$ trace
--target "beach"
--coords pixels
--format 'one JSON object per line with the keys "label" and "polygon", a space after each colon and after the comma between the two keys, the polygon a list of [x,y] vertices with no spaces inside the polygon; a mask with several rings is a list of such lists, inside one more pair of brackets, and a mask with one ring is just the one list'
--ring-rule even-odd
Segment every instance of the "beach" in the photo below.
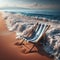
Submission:
{"label": "beach", "polygon": [[[45,53],[38,53],[34,52],[26,54],[25,54],[21,51],[23,51],[25,47],[26,50],[26,47],[24,45],[23,48],[20,46],[17,47],[15,44],[17,42],[16,37],[16,33],[15,32],[11,32],[8,30],[6,25],[5,22],[1,16],[1,13],[0,15],[0,60],[45,60],[43,59],[48,60],[53,60],[53,59],[48,57]],[[36,48],[35,47],[35,49],[36,49]]]}
{"label": "beach", "polygon": [[[18,24],[24,24],[22,25],[27,24],[29,26],[30,26],[29,23],[30,25],[32,21],[34,25],[34,22],[36,25],[36,22],[45,23],[49,25],[50,25],[50,27],[48,31],[46,33],[50,39],[51,46],[52,44],[53,39],[54,41],[53,36],[54,36],[55,40],[60,40],[59,36],[58,32],[59,33],[58,31],[60,31],[59,28],[60,30],[60,24],[59,23],[47,21],[44,17],[43,20],[41,20],[34,18],[29,17],[20,15],[18,14],[10,14],[10,16],[8,12],[8,15],[6,14],[8,17],[7,21],[6,19],[5,21],[6,17],[5,19],[6,16],[4,15],[4,11],[3,13],[0,13],[0,60],[45,60],[43,59],[48,60],[52,60],[54,59],[48,56],[50,55],[46,54],[51,51],[48,51],[47,49],[48,47],[50,49],[48,45],[47,47],[45,50],[49,52],[46,53],[43,49],[41,45],[40,46],[39,42],[37,48],[35,45],[35,47],[32,51],[32,52],[26,54],[24,53],[27,49],[28,51],[30,46],[31,48],[33,44],[24,42],[25,45],[19,45],[15,43],[22,41],[21,40],[23,39],[16,39],[16,35],[17,37],[16,33],[17,31],[16,30],[14,31],[12,30],[13,31],[9,31],[12,29],[10,29],[11,28],[13,27],[11,27],[10,26],[9,24],[11,23],[9,23],[10,19],[17,20],[21,19],[20,20],[20,23]],[[54,35],[55,32],[56,34],[55,30],[56,32],[57,30],[57,34]],[[14,17],[9,17],[12,16]],[[19,26],[18,28],[20,28]]]}

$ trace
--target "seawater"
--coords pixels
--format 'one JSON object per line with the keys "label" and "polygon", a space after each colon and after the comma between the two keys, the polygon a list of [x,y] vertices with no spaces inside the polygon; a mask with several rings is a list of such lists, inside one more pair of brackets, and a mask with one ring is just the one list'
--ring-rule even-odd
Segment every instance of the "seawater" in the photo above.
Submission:
{"label": "seawater", "polygon": [[13,10],[6,10],[6,9],[3,11],[8,12],[9,12],[13,14],[21,14],[27,16],[40,18],[46,18],[51,20],[60,21],[60,11],[58,10],[29,10],[23,9],[17,10],[19,9]]}

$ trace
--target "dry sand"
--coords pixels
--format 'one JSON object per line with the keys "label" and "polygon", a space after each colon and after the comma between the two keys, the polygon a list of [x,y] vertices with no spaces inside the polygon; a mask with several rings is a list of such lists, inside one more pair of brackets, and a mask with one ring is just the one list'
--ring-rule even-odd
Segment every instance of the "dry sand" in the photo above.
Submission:
{"label": "dry sand", "polygon": [[[0,14],[0,60],[53,60],[51,59],[44,53],[40,50],[40,52],[33,52],[26,54],[23,53],[24,48],[26,48],[25,46],[21,47],[23,46],[18,46],[18,47],[14,44],[17,42],[15,36],[16,38],[16,36],[15,32],[9,32],[4,21],[4,19],[3,21]],[[36,47],[35,48],[36,50]]]}

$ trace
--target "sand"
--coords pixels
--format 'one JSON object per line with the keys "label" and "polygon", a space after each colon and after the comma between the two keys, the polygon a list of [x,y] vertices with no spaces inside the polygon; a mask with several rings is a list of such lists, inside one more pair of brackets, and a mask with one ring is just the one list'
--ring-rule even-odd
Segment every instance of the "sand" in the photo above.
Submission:
{"label": "sand", "polygon": [[[54,60],[50,58],[44,53],[40,50],[40,52],[32,52],[25,54],[24,54],[23,50],[24,52],[24,48],[27,49],[25,48],[29,49],[28,48],[24,46],[20,46],[16,47],[18,46],[14,44],[17,42],[16,37],[16,36],[15,32],[9,32],[7,28],[4,20],[2,18],[0,13],[0,60]],[[36,46],[35,49],[36,51]]]}

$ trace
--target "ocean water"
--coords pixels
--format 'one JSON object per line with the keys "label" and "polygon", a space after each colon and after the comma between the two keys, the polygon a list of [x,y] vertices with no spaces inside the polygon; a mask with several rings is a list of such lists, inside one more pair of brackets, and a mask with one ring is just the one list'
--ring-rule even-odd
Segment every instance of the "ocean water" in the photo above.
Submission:
{"label": "ocean water", "polygon": [[[39,18],[45,18],[52,21],[53,20],[53,22],[56,22],[57,24],[51,24],[53,28],[49,29],[48,33],[46,34],[49,39],[49,40],[46,39],[46,42],[44,42],[44,39],[42,43],[44,48],[43,48],[46,51],[46,53],[48,53],[50,56],[54,56],[55,60],[60,60],[60,23],[59,22],[60,22],[60,11],[56,11],[54,10],[53,12],[52,10],[4,10],[6,13],[16,14],[17,15],[17,14],[22,14],[22,15],[26,16],[26,17],[29,16],[29,17],[37,17],[39,19]],[[17,19],[20,21],[20,19],[18,19],[18,18],[14,19],[15,17],[12,17],[13,18],[13,22],[14,20],[16,21]],[[23,35],[21,34],[21,35],[18,35],[16,34],[18,38],[21,38],[19,36]],[[16,27],[16,26],[11,26],[11,28],[13,27]],[[9,20],[10,19],[11,20],[11,18],[8,19],[8,18],[6,20]],[[21,26],[24,27],[25,25]],[[13,31],[12,29],[9,29]],[[57,49],[55,48],[57,46]],[[21,32],[19,31],[18,33]],[[28,25],[26,25],[27,27]],[[7,16],[10,17],[10,16]],[[21,28],[18,28],[21,29]],[[22,20],[22,19],[21,20]],[[33,19],[34,20],[34,19]],[[24,22],[23,22],[24,23]],[[29,22],[30,23],[30,22]],[[59,24],[58,24],[59,23]],[[18,26],[19,27],[19,26]],[[16,28],[17,29],[17,28]]]}
{"label": "ocean water", "polygon": [[40,18],[46,18],[52,20],[60,20],[60,15],[50,14],[44,14],[32,13],[21,13],[24,15],[33,17]]}
{"label": "ocean water", "polygon": [[13,10],[5,10],[7,9],[3,10],[3,11],[12,13],[13,14],[21,14],[25,16],[28,16],[38,18],[38,19],[45,18],[48,20],[51,20],[56,22],[60,22],[60,10],[29,10],[23,9],[17,10],[19,9]]}

